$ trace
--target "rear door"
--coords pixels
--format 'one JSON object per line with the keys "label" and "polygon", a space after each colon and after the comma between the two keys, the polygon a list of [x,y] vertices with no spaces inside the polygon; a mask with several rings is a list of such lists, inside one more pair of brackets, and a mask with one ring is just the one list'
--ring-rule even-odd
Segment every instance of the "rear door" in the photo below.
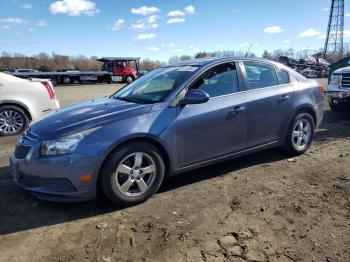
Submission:
{"label": "rear door", "polygon": [[241,63],[244,76],[247,93],[247,116],[248,120],[247,141],[248,147],[253,147],[274,142],[279,141],[284,137],[284,133],[289,120],[292,113],[294,93],[293,85],[290,80],[288,72],[281,68],[275,68],[275,64],[257,61],[245,61]]}
{"label": "rear door", "polygon": [[241,89],[239,84],[237,71],[235,63],[227,63],[215,67],[207,71],[190,85],[189,89],[200,89],[208,93],[210,97],[209,101],[203,104],[180,106],[177,107],[178,112],[177,123],[177,135],[179,158],[179,162],[182,167],[201,162],[242,150],[246,147],[246,134],[247,120],[245,98],[245,93]]}

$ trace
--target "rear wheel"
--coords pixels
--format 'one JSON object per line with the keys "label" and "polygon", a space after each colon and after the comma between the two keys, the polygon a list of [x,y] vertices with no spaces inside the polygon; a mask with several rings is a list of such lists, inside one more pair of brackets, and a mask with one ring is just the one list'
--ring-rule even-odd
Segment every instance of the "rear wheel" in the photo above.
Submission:
{"label": "rear wheel", "polygon": [[307,113],[298,113],[294,118],[289,128],[285,144],[283,148],[287,153],[294,155],[299,155],[304,153],[308,150],[311,145],[314,133],[315,128],[315,124],[313,119],[311,115]]}
{"label": "rear wheel", "polygon": [[24,132],[24,130],[28,127],[29,123],[29,121],[28,117],[24,111],[20,108],[16,106],[8,105],[10,106],[4,106],[0,107],[0,135],[5,136],[18,135]]}
{"label": "rear wheel", "polygon": [[145,201],[156,193],[163,180],[165,171],[164,162],[160,153],[156,147],[151,144],[143,142],[133,142],[117,149],[108,159],[102,168],[101,177],[101,184],[104,194],[117,205],[124,206],[134,205]]}

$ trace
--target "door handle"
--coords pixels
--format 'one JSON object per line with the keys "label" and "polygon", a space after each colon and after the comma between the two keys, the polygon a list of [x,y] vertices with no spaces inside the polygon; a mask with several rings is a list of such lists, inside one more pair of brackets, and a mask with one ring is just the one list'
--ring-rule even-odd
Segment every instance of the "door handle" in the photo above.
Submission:
{"label": "door handle", "polygon": [[233,108],[232,111],[238,113],[243,111],[247,108],[245,107],[241,106],[237,106]]}
{"label": "door handle", "polygon": [[288,95],[282,95],[280,98],[281,101],[285,101],[289,99],[291,97]]}

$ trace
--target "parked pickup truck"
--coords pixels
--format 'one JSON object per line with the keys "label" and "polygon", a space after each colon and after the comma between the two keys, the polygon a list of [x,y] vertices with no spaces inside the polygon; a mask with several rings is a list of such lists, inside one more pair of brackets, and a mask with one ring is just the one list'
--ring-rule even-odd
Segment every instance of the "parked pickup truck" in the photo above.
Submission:
{"label": "parked pickup truck", "polygon": [[334,71],[331,76],[330,81],[328,88],[328,90],[324,93],[328,96],[329,100],[329,103],[331,110],[337,112],[345,110],[346,108],[350,106],[350,66],[342,68],[341,68]]}

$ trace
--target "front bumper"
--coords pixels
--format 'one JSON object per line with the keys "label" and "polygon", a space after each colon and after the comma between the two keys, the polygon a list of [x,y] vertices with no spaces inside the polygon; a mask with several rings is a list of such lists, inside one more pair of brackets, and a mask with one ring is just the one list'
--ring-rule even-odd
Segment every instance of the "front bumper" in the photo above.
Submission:
{"label": "front bumper", "polygon": [[334,100],[343,100],[350,101],[350,90],[348,89],[338,89],[336,90],[327,90],[325,93],[325,95],[329,98],[327,99]]}
{"label": "front bumper", "polygon": [[[15,153],[10,158],[10,166],[11,174],[16,184],[25,190],[44,200],[70,202],[90,200],[96,198],[96,189],[98,173],[98,168],[100,165],[100,160],[93,156],[83,154],[75,153],[67,155],[51,157],[44,157],[39,154],[40,143],[37,141],[30,141],[24,140],[21,145],[17,145]],[[92,179],[88,181],[81,181],[81,175],[91,174]],[[20,149],[24,147],[27,149]]]}

